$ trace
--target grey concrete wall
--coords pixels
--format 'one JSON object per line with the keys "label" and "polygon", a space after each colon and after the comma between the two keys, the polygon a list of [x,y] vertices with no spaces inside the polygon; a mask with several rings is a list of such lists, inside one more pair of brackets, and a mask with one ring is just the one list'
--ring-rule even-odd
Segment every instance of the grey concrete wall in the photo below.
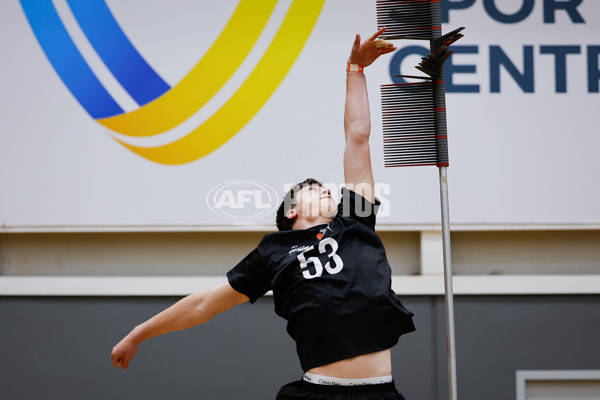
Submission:
{"label": "grey concrete wall", "polygon": [[[297,361],[293,341],[285,334],[285,321],[274,315],[272,298],[263,298],[253,305],[245,304],[217,317],[206,325],[152,339],[144,343],[127,371],[113,369],[110,359],[110,349],[132,327],[172,304],[177,298],[25,297],[2,297],[0,301],[0,394],[3,399],[245,399],[272,399],[283,384],[300,378],[302,372]],[[456,297],[458,387],[461,400],[505,400],[515,398],[515,369],[600,369],[600,296],[508,296],[470,297]],[[443,297],[403,297],[402,302],[416,314],[417,331],[403,337],[393,351],[394,376],[399,390],[410,400],[447,399],[444,306]]]}
{"label": "grey concrete wall", "polygon": [[[124,233],[107,232],[103,233],[22,233],[0,234],[0,275],[13,276],[222,276],[256,247],[266,232],[130,232]],[[382,232],[380,236],[386,248],[393,275],[409,275],[419,272],[419,232]]]}
{"label": "grey concrete wall", "polygon": [[[11,276],[222,276],[256,246],[266,232],[151,232],[55,233],[0,233],[0,275]],[[457,275],[493,275],[600,274],[600,230],[572,230],[530,231],[452,231],[453,272]],[[377,231],[385,246],[393,275],[417,275],[422,267],[420,258],[421,246],[420,231]]]}

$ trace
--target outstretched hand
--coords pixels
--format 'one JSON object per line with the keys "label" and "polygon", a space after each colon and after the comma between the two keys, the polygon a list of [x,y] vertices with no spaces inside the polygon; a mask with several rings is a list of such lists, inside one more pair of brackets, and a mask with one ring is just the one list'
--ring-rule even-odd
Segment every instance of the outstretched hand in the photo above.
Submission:
{"label": "outstretched hand", "polygon": [[357,33],[348,62],[350,64],[358,64],[364,67],[368,66],[374,62],[379,56],[395,51],[397,48],[390,42],[387,47],[379,47],[375,46],[375,40],[386,31],[386,27],[383,27],[361,44],[361,36]]}

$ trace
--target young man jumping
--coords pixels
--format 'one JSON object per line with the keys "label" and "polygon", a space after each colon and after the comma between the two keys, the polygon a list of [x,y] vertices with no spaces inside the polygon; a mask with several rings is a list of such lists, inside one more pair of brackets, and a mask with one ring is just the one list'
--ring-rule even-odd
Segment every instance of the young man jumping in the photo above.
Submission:
{"label": "young man jumping", "polygon": [[390,350],[397,342],[400,335],[414,330],[411,313],[404,308],[391,288],[391,270],[382,244],[374,230],[379,201],[375,198],[369,146],[370,114],[364,70],[380,56],[396,49],[393,45],[377,48],[374,42],[386,29],[382,29],[363,42],[357,34],[348,60],[346,101],[344,122],[346,145],[344,155],[345,188],[339,206],[334,203],[328,190],[315,180],[308,179],[290,190],[279,209],[276,222],[279,232],[265,235],[257,247],[227,274],[228,282],[204,292],[192,294],[135,328],[112,349],[113,366],[126,369],[142,341],[164,333],[189,328],[208,321],[215,315],[244,302],[254,302],[269,290],[273,292],[276,313],[287,320],[287,331],[295,341],[300,362],[305,374],[302,379],[282,387],[276,398],[280,400],[303,399],[318,400],[333,399],[394,400],[403,399],[393,384]]}

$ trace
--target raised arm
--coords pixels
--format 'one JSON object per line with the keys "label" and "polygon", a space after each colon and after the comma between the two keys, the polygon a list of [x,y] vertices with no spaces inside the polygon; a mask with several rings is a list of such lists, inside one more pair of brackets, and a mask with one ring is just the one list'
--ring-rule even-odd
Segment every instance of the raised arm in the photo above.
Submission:
{"label": "raised arm", "polygon": [[128,366],[130,361],[136,353],[139,344],[143,341],[155,336],[174,331],[186,329],[209,321],[214,316],[229,309],[234,306],[249,301],[248,297],[234,290],[228,282],[205,291],[193,294],[182,299],[170,307],[135,328],[112,349],[112,361],[115,368],[120,366],[125,370]]}
{"label": "raised arm", "polygon": [[[371,202],[374,202],[374,182],[372,172],[370,156],[369,139],[371,128],[370,111],[365,77],[364,73],[348,71],[347,76],[347,86],[344,121],[346,145],[344,155],[344,169],[346,186],[353,189]],[[383,48],[376,47],[374,42],[387,28],[382,28],[361,44],[361,37],[357,33],[347,64],[356,64],[364,68],[370,65],[381,55],[395,51],[396,47],[391,44]]]}

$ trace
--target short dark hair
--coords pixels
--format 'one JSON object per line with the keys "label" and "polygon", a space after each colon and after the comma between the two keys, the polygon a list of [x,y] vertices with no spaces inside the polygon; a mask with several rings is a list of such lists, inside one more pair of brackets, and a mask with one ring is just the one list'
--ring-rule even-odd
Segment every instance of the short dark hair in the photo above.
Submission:
{"label": "short dark hair", "polygon": [[287,212],[295,206],[297,202],[296,193],[302,189],[307,186],[314,185],[323,186],[322,182],[312,178],[308,178],[305,180],[295,185],[285,194],[282,202],[277,211],[276,220],[276,225],[279,231],[292,230],[294,221],[286,217]]}

